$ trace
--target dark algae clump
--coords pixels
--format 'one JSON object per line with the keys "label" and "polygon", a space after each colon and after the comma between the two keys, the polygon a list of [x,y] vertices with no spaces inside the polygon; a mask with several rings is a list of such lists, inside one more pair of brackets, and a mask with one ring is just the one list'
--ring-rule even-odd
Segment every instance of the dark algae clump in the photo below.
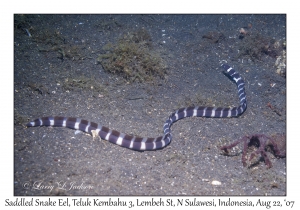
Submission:
{"label": "dark algae clump", "polygon": [[262,34],[256,33],[250,33],[243,36],[240,36],[241,41],[239,45],[239,50],[238,57],[243,57],[243,56],[247,57],[253,61],[261,60],[263,55],[266,55],[275,58],[279,55],[284,47],[282,43],[280,43],[273,38],[261,35]]}
{"label": "dark algae clump", "polygon": [[158,51],[156,51],[152,45],[151,38],[150,34],[144,29],[141,29],[137,31],[123,36],[125,37],[119,39],[116,44],[109,43],[105,45],[102,49],[103,53],[99,55],[97,60],[102,66],[104,70],[110,73],[115,74],[119,74],[127,80],[131,82],[136,81],[136,80],[140,82],[152,80],[156,77],[163,78],[166,72],[167,67],[163,59]]}

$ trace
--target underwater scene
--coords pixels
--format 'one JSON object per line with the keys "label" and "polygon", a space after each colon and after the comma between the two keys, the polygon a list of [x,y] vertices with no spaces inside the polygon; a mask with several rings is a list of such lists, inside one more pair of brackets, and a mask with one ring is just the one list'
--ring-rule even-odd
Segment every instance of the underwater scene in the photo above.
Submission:
{"label": "underwater scene", "polygon": [[14,14],[14,196],[67,195],[161,195],[187,195],[192,196],[203,195],[286,196],[286,15],[192,14],[111,14],[76,15],[50,14]]}

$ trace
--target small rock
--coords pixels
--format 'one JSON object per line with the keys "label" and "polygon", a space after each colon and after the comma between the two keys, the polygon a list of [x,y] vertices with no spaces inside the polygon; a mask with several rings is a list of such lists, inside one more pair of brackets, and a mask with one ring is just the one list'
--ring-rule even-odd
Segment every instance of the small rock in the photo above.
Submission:
{"label": "small rock", "polygon": [[210,183],[213,185],[221,185],[221,182],[215,180]]}

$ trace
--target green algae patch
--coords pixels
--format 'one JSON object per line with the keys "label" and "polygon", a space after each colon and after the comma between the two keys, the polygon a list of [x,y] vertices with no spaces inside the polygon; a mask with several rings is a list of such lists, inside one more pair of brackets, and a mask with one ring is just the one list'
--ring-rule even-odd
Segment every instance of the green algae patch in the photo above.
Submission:
{"label": "green algae patch", "polygon": [[116,74],[120,75],[130,82],[138,81],[141,82],[153,80],[153,79],[158,77],[163,78],[166,72],[167,66],[165,62],[158,51],[156,51],[152,45],[151,37],[145,29],[141,29],[133,33],[129,33],[122,38],[118,40],[116,44],[110,43],[106,44],[102,49],[103,53],[98,56],[97,61],[100,65],[101,64],[104,70],[112,74]]}
{"label": "green algae patch", "polygon": [[105,95],[107,94],[107,90],[97,81],[93,78],[90,78],[82,75],[82,76],[70,78],[66,78],[62,83],[62,88],[67,91],[92,91],[93,95],[97,97],[100,93],[100,95]]}

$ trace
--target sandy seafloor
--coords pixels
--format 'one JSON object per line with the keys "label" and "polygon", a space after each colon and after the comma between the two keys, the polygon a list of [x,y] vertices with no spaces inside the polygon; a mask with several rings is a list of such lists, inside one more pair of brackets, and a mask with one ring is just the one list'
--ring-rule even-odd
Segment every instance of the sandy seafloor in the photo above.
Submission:
{"label": "sandy seafloor", "polygon": [[[262,36],[272,38],[281,43],[286,39],[286,15],[247,15],[31,15],[27,15],[19,26],[15,26],[14,53],[14,196],[33,195],[286,195],[286,158],[275,158],[273,153],[267,152],[273,166],[268,170],[262,158],[257,157],[251,167],[243,167],[241,160],[241,144],[232,152],[233,156],[226,156],[219,148],[244,136],[257,133],[272,135],[276,133],[286,133],[286,79],[276,73],[276,58],[263,53],[259,59],[251,59],[246,55],[238,56],[243,40],[239,38],[239,29],[252,23],[251,33],[258,33]],[[154,137],[162,135],[162,127],[169,114],[179,108],[192,104],[197,105],[230,107],[239,105],[236,85],[222,74],[221,61],[225,61],[236,69],[245,80],[248,105],[246,112],[238,118],[215,119],[211,118],[185,118],[171,125],[173,140],[166,148],[155,151],[138,152],[112,144],[106,141],[93,140],[91,136],[71,129],[46,127],[25,128],[26,123],[36,118],[44,116],[58,116],[78,117],[96,122],[113,129],[130,134],[146,137]],[[138,82],[128,83],[119,75],[108,74],[96,60],[103,46],[109,42],[114,43],[122,36],[142,28],[146,29],[152,37],[153,48],[160,52],[168,67],[165,79],[157,79],[153,82]],[[49,48],[49,40],[36,41],[35,35],[42,30],[61,34],[65,46],[76,46],[84,56],[79,58],[66,57],[62,58],[58,50],[44,50],[45,46]],[[63,81],[84,77],[90,78],[102,87],[98,93],[91,89],[76,89],[67,91],[62,87]],[[217,42],[202,37],[210,33],[223,34]],[[69,189],[72,184],[79,186],[86,186],[86,189]],[[221,185],[213,185],[212,181],[219,181]],[[65,184],[65,188],[60,188],[58,183]],[[267,106],[270,102],[276,111]],[[27,33],[25,27],[31,34],[30,38]]]}

